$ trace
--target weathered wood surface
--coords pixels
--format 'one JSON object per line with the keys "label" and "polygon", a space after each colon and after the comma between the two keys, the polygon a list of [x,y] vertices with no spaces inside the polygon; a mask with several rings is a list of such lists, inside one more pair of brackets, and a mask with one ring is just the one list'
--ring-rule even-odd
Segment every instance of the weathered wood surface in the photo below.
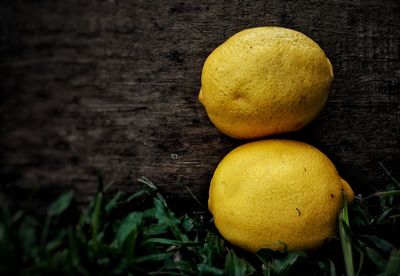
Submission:
{"label": "weathered wood surface", "polygon": [[237,141],[221,134],[212,126],[197,99],[202,64],[209,53],[231,35],[245,28],[267,25],[285,26],[301,31],[319,43],[333,63],[335,79],[329,100],[325,109],[313,123],[298,133],[282,136],[306,141],[323,150],[337,165],[341,173],[359,193],[388,182],[388,177],[378,164],[380,160],[395,176],[400,174],[399,117],[399,51],[400,37],[399,2],[395,0],[381,1],[370,0],[360,1],[335,0],[331,1],[175,1],[151,1],[145,0],[123,1],[49,1],[9,1],[1,4],[1,37],[0,170],[2,194],[12,199],[22,201],[35,190],[39,199],[50,200],[50,196],[72,187],[83,204],[92,197],[97,187],[95,170],[103,170],[106,183],[114,182],[112,188],[132,191],[138,188],[135,179],[143,175],[153,180],[168,197],[195,204],[185,186],[189,186],[202,202],[206,202],[209,182],[216,165],[226,153],[244,141]]}

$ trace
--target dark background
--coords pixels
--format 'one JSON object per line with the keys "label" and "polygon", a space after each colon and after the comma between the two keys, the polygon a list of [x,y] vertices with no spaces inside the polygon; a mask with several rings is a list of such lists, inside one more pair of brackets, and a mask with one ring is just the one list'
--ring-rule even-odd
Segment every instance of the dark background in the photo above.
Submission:
{"label": "dark background", "polygon": [[198,208],[186,186],[205,204],[207,197],[208,185],[215,167],[225,154],[243,142],[224,136],[213,127],[197,99],[202,65],[209,53],[234,33],[246,28],[269,25],[293,28],[311,37],[323,48],[333,64],[335,79],[326,108],[312,123],[300,132],[281,136],[305,141],[319,148],[333,160],[343,177],[349,181],[356,193],[368,193],[386,184],[389,177],[377,162],[381,161],[394,176],[400,176],[399,53],[400,38],[399,1],[340,1],[280,1],[150,1],[146,0],[124,1],[3,1],[0,7],[0,76],[0,173],[2,197],[14,202],[50,202],[58,193],[73,188],[81,204],[85,204],[97,190],[96,171],[101,171],[112,192],[118,189],[129,192],[139,189],[137,178],[143,175],[152,180],[175,204]]}

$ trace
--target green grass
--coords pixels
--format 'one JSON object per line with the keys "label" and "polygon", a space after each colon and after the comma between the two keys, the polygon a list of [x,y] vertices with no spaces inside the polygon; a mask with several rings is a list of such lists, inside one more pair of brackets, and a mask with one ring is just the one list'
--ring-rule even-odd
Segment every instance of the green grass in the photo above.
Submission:
{"label": "green grass", "polygon": [[[73,192],[68,192],[49,205],[46,216],[34,216],[26,210],[9,211],[4,205],[1,209],[0,234],[0,275],[196,275],[370,275],[400,275],[400,252],[399,247],[400,221],[400,185],[394,178],[385,189],[364,197],[357,197],[354,203],[349,207],[346,202],[338,217],[338,237],[334,237],[320,249],[314,252],[260,250],[255,254],[242,251],[223,240],[214,227],[209,212],[199,212],[178,216],[169,208],[165,199],[158,191],[155,185],[146,178],[140,178],[144,188],[134,194],[115,193],[111,199],[105,195],[101,184],[98,192],[86,210],[82,211],[77,207]],[[143,205],[149,207],[132,209],[132,202],[144,202],[151,202]]]}
{"label": "green grass", "polygon": [[348,210],[348,202],[347,202],[345,193],[343,193],[343,203],[344,201],[343,208],[340,210],[339,215],[339,232],[341,241],[342,249],[344,260],[346,275],[349,276],[355,276],[354,269],[353,257],[351,239],[347,232],[350,226]]}

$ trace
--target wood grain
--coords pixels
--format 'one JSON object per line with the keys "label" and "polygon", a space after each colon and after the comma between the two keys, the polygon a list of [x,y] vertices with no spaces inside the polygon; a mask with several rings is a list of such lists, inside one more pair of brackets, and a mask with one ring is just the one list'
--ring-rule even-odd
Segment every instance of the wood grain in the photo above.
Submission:
{"label": "wood grain", "polygon": [[103,171],[106,183],[112,184],[112,190],[135,191],[138,187],[137,178],[143,175],[154,181],[167,196],[188,207],[197,208],[186,187],[187,185],[204,204],[207,199],[208,185],[214,169],[223,156],[236,146],[243,143],[222,135],[211,124],[197,99],[202,65],[208,54],[231,35],[245,28],[268,25],[283,26],[299,30],[315,40],[324,50],[334,65],[335,79],[327,106],[317,119],[300,132],[281,136],[305,141],[319,147],[334,161],[341,173],[351,184],[357,193],[368,192],[388,182],[388,177],[377,161],[381,161],[395,176],[400,176],[399,105],[399,48],[400,42],[399,1],[386,1],[278,1],[149,1],[145,0],[125,1],[9,1],[1,4],[0,82],[0,174],[2,195],[10,199],[22,202],[35,191],[37,200],[48,201],[65,189],[74,188],[81,204],[87,202],[97,190],[96,170]]}

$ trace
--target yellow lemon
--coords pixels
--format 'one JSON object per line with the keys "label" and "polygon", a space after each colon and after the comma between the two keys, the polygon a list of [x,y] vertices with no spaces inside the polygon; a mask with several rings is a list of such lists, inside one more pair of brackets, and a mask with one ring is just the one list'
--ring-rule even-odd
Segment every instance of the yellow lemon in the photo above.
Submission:
{"label": "yellow lemon", "polygon": [[279,249],[279,245],[286,244],[289,250],[308,250],[317,248],[330,236],[335,234],[338,213],[343,203],[343,189],[348,201],[352,201],[354,196],[352,189],[339,175],[331,161],[321,152],[308,144],[287,140],[265,140],[250,143],[240,146],[229,153],[219,164],[212,178],[209,193],[209,208],[214,218],[215,225],[224,238],[233,244],[246,250],[254,252],[262,248]]}
{"label": "yellow lemon", "polygon": [[320,111],[326,103],[330,84],[333,79],[333,70],[330,62],[320,47],[312,40],[300,32],[280,27],[259,27],[241,31],[230,38],[212,52],[206,60],[202,71],[201,84],[199,99],[204,106],[210,119],[220,131],[234,138],[255,138],[273,134],[295,131],[301,128],[311,121]]}

